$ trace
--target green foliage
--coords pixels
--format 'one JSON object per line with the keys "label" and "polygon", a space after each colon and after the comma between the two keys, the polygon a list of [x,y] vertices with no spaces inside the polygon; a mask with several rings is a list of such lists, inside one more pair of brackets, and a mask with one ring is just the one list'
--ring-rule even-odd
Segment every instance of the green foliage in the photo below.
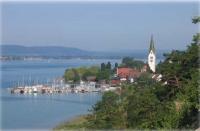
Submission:
{"label": "green foliage", "polygon": [[97,80],[104,80],[108,81],[109,80],[111,75],[113,72],[112,67],[110,62],[106,63],[108,64],[102,63],[101,64],[101,69],[97,74]]}
{"label": "green foliage", "polygon": [[62,123],[54,128],[53,131],[59,131],[74,130],[86,130],[85,126],[87,123],[87,115],[82,115],[80,116],[79,116],[71,120],[64,123]]}
{"label": "green foliage", "polygon": [[74,71],[74,76],[73,81],[75,82],[79,82],[80,80],[80,75],[79,75],[77,70],[76,69],[72,69],[73,73]]}
{"label": "green foliage", "polygon": [[77,69],[71,68],[73,69],[68,69],[66,70],[64,75],[65,81],[72,81],[77,82],[81,79],[80,78],[77,71],[75,70]]}
{"label": "green foliage", "polygon": [[102,71],[106,70],[106,66],[105,63],[101,63],[101,71]]}
{"label": "green foliage", "polygon": [[193,41],[189,47],[184,51],[174,51],[167,55],[166,56],[166,60],[162,63],[159,64],[159,71],[163,74],[164,78],[164,80],[174,80],[174,83],[172,83],[168,82],[167,89],[166,94],[167,98],[171,98],[176,104],[176,108],[179,107],[178,110],[179,111],[178,115],[176,115],[177,122],[176,127],[179,128],[197,128],[198,124],[198,114],[199,104],[198,100],[199,96],[198,90],[199,82],[198,84],[199,76],[199,54],[198,56],[199,48],[199,42],[200,38],[198,33],[193,37]]}
{"label": "green foliage", "polygon": [[115,63],[114,67],[111,71],[111,73],[112,75],[116,73],[118,67],[118,63]]}
{"label": "green foliage", "polygon": [[[181,51],[175,50],[170,53],[165,54],[165,61],[159,63],[158,68],[158,72],[162,74],[163,78],[161,82],[156,82],[151,79],[151,74],[145,73],[137,80],[138,84],[126,84],[122,85],[121,90],[117,92],[108,92],[103,95],[102,100],[97,103],[93,108],[92,113],[88,119],[89,124],[88,128],[97,129],[127,129],[125,128],[134,129],[198,129],[199,95],[198,89],[199,83],[199,60],[198,56],[200,36],[198,33],[193,37],[193,42],[187,48],[185,51]],[[122,66],[132,67],[136,67],[135,61],[131,57],[127,57],[122,60]],[[139,65],[143,65],[139,61]],[[163,84],[167,81],[166,85]]]}
{"label": "green foliage", "polygon": [[126,57],[122,59],[122,63],[126,65],[127,65],[127,66],[132,64],[133,58],[129,57]]}
{"label": "green foliage", "polygon": [[109,80],[110,78],[110,71],[108,70],[103,70],[105,71],[101,71],[97,73],[97,80]]}
{"label": "green foliage", "polygon": [[77,82],[81,80],[79,79],[85,80],[87,80],[85,79],[89,76],[96,76],[98,73],[100,69],[98,69],[100,68],[96,66],[92,66],[88,68],[86,67],[75,68],[69,69],[66,70],[64,75],[65,81],[70,81]]}
{"label": "green foliage", "polygon": [[134,60],[134,58],[128,57],[124,57],[122,60],[122,64],[119,66],[123,67],[127,67],[140,69],[144,66],[144,62],[139,60]]}
{"label": "green foliage", "polygon": [[144,74],[143,72],[137,80],[137,83],[140,85],[148,84],[148,85],[153,83],[156,81],[151,78],[152,76],[152,74],[148,72],[144,72]]}
{"label": "green foliage", "polygon": [[192,20],[192,24],[193,22],[195,24],[200,22],[200,17],[198,15],[196,18],[195,16]]}
{"label": "green foliage", "polygon": [[83,78],[81,79],[86,81],[87,79],[87,77],[91,76],[95,76],[95,74],[90,71],[86,71],[83,75],[82,77]]}
{"label": "green foliage", "polygon": [[89,128],[96,129],[116,129],[125,128],[126,126],[125,119],[126,115],[124,115],[124,110],[120,104],[121,104],[119,95],[116,94],[112,92],[106,92],[103,96],[101,101],[97,102],[97,103],[94,107],[92,111],[93,111],[94,115],[92,115],[88,118]]}
{"label": "green foliage", "polygon": [[115,67],[115,70],[118,66],[118,63],[115,63],[114,69]]}
{"label": "green foliage", "polygon": [[158,127],[159,125],[155,118],[158,118],[157,113],[158,107],[159,109],[159,104],[160,104],[158,100],[155,95],[156,94],[151,93],[149,89],[143,89],[139,91],[136,91],[133,95],[129,96],[128,101],[129,99],[127,111],[128,120],[127,118],[129,128],[133,128],[138,129],[136,128],[143,129],[147,128],[150,129],[154,129]]}
{"label": "green foliage", "polygon": [[111,70],[111,63],[109,61],[106,66],[106,69]]}
{"label": "green foliage", "polygon": [[84,80],[88,79],[86,78],[90,76],[94,76],[98,79],[96,80],[107,80],[107,81],[109,80],[111,75],[113,72],[111,65],[111,64],[109,61],[107,64],[103,63],[101,63],[101,68],[100,68],[96,66],[92,66],[87,68],[88,67],[83,67],[68,69],[65,71],[64,77],[66,82],[68,81],[79,82],[80,80]]}
{"label": "green foliage", "polygon": [[111,69],[111,63],[109,61],[107,64],[103,63],[101,63],[101,71],[106,71],[104,70],[110,71]]}
{"label": "green foliage", "polygon": [[98,73],[100,69],[98,68],[100,67],[93,66],[91,67],[86,69],[86,70],[82,76],[82,80],[86,80],[88,78],[86,77],[93,76],[97,76]]}

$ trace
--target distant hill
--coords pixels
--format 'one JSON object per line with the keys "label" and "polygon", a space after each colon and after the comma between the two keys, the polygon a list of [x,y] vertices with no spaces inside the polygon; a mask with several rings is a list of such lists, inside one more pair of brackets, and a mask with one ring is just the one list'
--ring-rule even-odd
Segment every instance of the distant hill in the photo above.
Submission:
{"label": "distant hill", "polygon": [[3,45],[1,46],[2,50],[2,55],[7,56],[87,56],[91,55],[92,52],[86,51],[80,49],[74,48],[65,47],[51,46],[33,47],[20,46],[16,45]]}
{"label": "distant hill", "polygon": [[[132,50],[126,51],[115,51],[109,52],[107,51],[103,52],[89,51],[83,50],[76,48],[67,47],[53,46],[33,46],[33,47],[14,45],[1,45],[1,55],[4,56],[38,56],[57,57],[104,57],[102,58],[109,57],[119,57],[130,56],[132,57],[145,59],[147,57],[148,51],[149,50],[138,50],[130,51]],[[158,58],[162,58],[162,54],[166,51],[157,51],[157,56]]]}

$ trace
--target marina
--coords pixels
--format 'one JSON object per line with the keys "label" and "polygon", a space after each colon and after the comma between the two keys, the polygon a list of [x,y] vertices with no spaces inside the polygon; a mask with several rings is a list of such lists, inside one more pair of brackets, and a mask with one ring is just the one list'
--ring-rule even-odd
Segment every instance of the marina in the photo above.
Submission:
{"label": "marina", "polygon": [[94,92],[99,92],[112,91],[117,89],[121,87],[112,87],[111,85],[107,84],[98,84],[95,82],[84,82],[82,81],[78,84],[62,84],[64,83],[58,84],[39,84],[28,86],[20,86],[12,88],[8,88],[9,92],[12,94],[46,94],[67,93],[77,93]]}
{"label": "marina", "polygon": [[[102,92],[72,92],[72,87],[68,84],[60,82],[57,78],[61,78],[66,68],[74,67],[86,66],[90,66],[95,64],[99,64],[105,61],[110,61],[113,63],[120,61],[121,60],[115,60],[101,59],[90,61],[92,60],[86,60],[68,59],[66,60],[51,60],[50,62],[46,60],[36,61],[3,61],[1,70],[2,74],[1,89],[0,91],[2,107],[2,130],[10,130],[41,129],[50,130],[58,124],[64,121],[70,120],[72,118],[78,115],[85,114],[89,113],[88,109],[90,109],[97,101],[101,99]],[[65,89],[65,92],[52,92],[50,93],[46,92],[42,94],[39,89],[40,88],[51,88],[51,90],[61,90]],[[25,92],[21,95],[19,91],[11,94],[12,89],[16,91],[20,89],[25,90],[25,88],[32,90],[29,92]],[[33,93],[33,87],[38,87],[37,93]],[[77,88],[81,85],[79,84],[81,83],[77,84]]]}

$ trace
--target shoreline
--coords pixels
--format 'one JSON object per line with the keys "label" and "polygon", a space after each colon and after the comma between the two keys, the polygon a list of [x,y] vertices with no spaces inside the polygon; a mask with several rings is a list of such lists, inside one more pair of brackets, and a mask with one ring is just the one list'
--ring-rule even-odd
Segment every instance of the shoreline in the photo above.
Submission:
{"label": "shoreline", "polygon": [[60,123],[54,127],[53,128],[52,130],[54,131],[65,130],[69,130],[80,129],[78,130],[83,129],[87,129],[84,127],[85,123],[86,121],[87,123],[86,117],[90,114],[84,114],[82,115],[78,115],[68,120],[64,121]]}

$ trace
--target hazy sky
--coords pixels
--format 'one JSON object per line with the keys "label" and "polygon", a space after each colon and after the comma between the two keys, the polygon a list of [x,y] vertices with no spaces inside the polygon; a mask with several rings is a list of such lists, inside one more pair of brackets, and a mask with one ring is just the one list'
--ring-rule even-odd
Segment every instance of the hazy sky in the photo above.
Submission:
{"label": "hazy sky", "polygon": [[57,3],[51,3],[45,2],[33,3],[11,2],[2,4],[2,44],[13,44],[31,46],[39,46],[54,45],[70,47],[76,47],[81,49],[101,51],[104,50],[108,51],[109,50],[126,50],[143,49],[148,48],[151,34],[153,34],[156,48],[159,49],[184,49],[186,45],[190,44],[193,36],[197,31],[197,25],[192,24],[192,17],[198,15],[198,4],[193,2],[193,3],[186,2],[178,3],[166,3],[146,2],[137,3],[139,2],[119,3],[99,3],[95,2],[91,3],[84,2],[84,3],[61,2]]}

